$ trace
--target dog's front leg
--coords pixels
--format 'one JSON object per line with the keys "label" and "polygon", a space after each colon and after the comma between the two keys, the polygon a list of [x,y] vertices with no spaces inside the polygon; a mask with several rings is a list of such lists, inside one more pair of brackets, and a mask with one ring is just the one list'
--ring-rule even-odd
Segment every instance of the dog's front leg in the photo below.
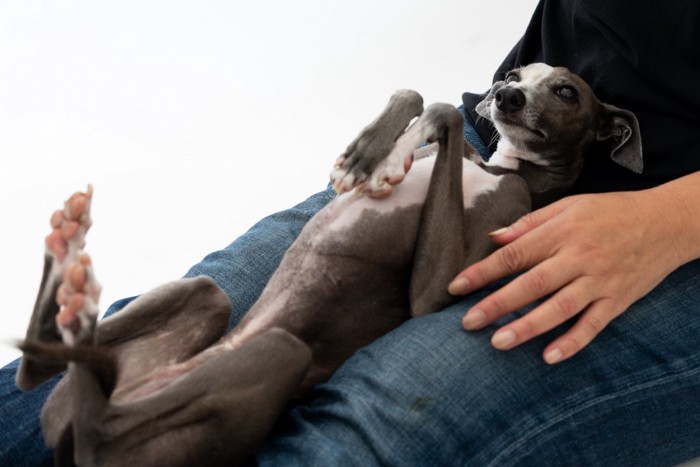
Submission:
{"label": "dog's front leg", "polygon": [[527,186],[521,178],[511,175],[498,176],[488,173],[473,161],[481,159],[476,150],[464,142],[462,116],[453,106],[445,104],[434,104],[427,108],[419,120],[402,138],[410,139],[409,145],[422,138],[428,141],[437,141],[439,146],[420,220],[410,285],[411,312],[413,316],[435,312],[454,302],[454,297],[448,293],[447,286],[462,269],[490,253],[496,247],[489,238],[488,233],[511,223],[528,211],[530,206]]}
{"label": "dog's front leg", "polygon": [[[351,190],[356,187],[367,188],[370,194],[377,196],[386,196],[390,191],[390,186],[399,183],[410,165],[413,148],[399,160],[388,159],[398,139],[406,130],[411,121],[423,112],[423,100],[419,94],[411,90],[400,90],[395,93],[382,113],[358,135],[339,158],[331,175],[335,190],[340,193]],[[386,166],[377,171],[379,165],[384,162]]]}
{"label": "dog's front leg", "polygon": [[450,303],[451,298],[447,292],[447,284],[460,271],[467,253],[467,244],[462,183],[464,158],[463,119],[455,107],[445,104],[430,105],[406,136],[407,139],[413,131],[416,135],[412,138],[416,140],[421,139],[438,142],[438,150],[420,220],[410,287],[411,312],[413,316],[434,312]]}

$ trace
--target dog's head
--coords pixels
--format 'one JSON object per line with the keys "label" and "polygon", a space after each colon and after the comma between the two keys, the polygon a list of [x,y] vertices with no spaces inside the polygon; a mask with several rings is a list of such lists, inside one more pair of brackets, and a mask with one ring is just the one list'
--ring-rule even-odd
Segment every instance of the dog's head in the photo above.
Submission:
{"label": "dog's head", "polygon": [[500,136],[499,148],[501,143],[513,149],[521,158],[540,165],[562,165],[578,161],[570,158],[581,158],[588,147],[595,141],[609,141],[612,160],[637,173],[641,173],[643,168],[640,132],[637,120],[633,113],[599,101],[591,89],[582,79],[565,68],[554,68],[542,63],[537,63],[510,71],[503,81],[496,82],[487,96],[476,108],[478,115],[492,121]]}

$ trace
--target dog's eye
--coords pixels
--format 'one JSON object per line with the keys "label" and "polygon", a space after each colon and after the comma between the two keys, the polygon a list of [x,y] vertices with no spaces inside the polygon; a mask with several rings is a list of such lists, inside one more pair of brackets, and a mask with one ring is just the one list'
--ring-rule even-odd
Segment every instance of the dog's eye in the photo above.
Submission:
{"label": "dog's eye", "polygon": [[563,86],[558,88],[556,92],[559,97],[563,100],[567,102],[574,103],[578,101],[578,93],[573,87],[569,86]]}
{"label": "dog's eye", "polygon": [[505,78],[505,83],[508,84],[512,82],[518,82],[520,81],[520,77],[517,73],[511,72],[512,73],[508,73]]}

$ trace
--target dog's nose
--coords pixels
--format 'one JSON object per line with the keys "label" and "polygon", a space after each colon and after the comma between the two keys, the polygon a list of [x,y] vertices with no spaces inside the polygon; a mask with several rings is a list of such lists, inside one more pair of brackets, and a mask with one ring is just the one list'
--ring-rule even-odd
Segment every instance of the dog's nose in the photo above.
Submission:
{"label": "dog's nose", "polygon": [[525,94],[521,90],[509,87],[502,87],[496,92],[494,97],[495,99],[497,108],[502,111],[507,112],[511,112],[520,110],[525,106],[526,100]]}

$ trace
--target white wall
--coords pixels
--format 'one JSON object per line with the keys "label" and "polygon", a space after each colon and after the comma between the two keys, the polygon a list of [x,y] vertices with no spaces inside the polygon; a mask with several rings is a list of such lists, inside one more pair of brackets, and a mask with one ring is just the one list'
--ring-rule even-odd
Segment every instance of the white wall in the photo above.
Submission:
{"label": "white wall", "polygon": [[[241,2],[218,0],[0,1],[0,198],[2,246],[5,252],[0,274],[1,314],[0,340],[23,338],[40,280],[49,215],[73,192],[94,183],[93,227],[88,235],[87,251],[92,255],[98,279],[103,284],[102,309],[118,298],[141,293],[159,284],[178,277],[210,251],[224,247],[263,215],[288,207],[324,187],[334,159],[398,88],[414,88],[429,102],[442,101],[458,104],[463,90],[487,90],[495,68],[525,29],[536,0],[382,0],[326,0]],[[0,364],[19,354],[0,343]]]}

